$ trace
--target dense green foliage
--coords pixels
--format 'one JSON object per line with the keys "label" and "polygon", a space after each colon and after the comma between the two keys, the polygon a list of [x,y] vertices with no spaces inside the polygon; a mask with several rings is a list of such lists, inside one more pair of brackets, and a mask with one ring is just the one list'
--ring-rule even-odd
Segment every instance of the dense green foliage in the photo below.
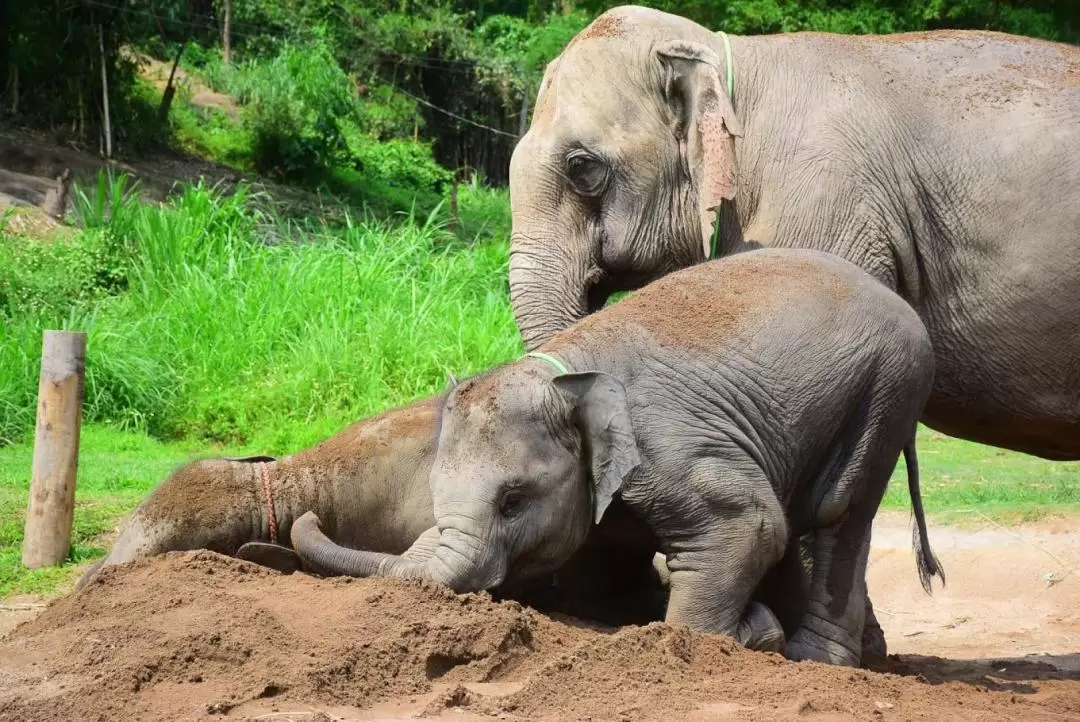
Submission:
{"label": "dense green foliage", "polygon": [[[162,128],[154,99],[139,91],[135,59],[142,52],[169,64],[176,59],[212,86],[233,95],[252,112],[243,114],[250,136],[220,149],[219,160],[249,161],[258,170],[341,189],[362,184],[374,175],[378,184],[417,193],[440,193],[447,173],[435,170],[431,155],[445,169],[474,168],[496,184],[505,180],[508,157],[545,64],[593,17],[612,4],[589,0],[555,3],[544,0],[490,0],[478,3],[438,0],[389,3],[384,0],[163,0],[149,5],[129,0],[43,0],[33,3],[2,3],[0,24],[0,117],[55,131],[92,149],[102,146],[101,66],[107,67],[115,146],[124,153],[176,138],[185,110],[179,107]],[[807,29],[860,33],[958,27],[994,29],[1071,42],[1080,41],[1080,5],[1044,0],[652,0],[645,3],[734,33],[763,33]],[[420,163],[422,178],[397,179],[395,168]],[[230,63],[222,60],[226,6],[229,10]],[[393,150],[377,149],[376,143],[397,140]]]}

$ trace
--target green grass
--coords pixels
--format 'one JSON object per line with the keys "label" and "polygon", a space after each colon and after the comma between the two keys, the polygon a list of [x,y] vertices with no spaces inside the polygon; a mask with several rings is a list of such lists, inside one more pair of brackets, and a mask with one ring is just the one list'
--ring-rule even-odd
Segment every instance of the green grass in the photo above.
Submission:
{"label": "green grass", "polygon": [[12,594],[48,593],[67,586],[77,570],[107,551],[99,542],[101,535],[112,531],[120,518],[133,508],[172,468],[191,457],[194,450],[190,445],[164,444],[139,434],[98,426],[87,426],[81,435],[76,504],[71,551],[67,563],[60,567],[28,570],[21,565],[21,549],[32,458],[32,444],[24,443],[0,449],[0,599]]}
{"label": "green grass", "polygon": [[[920,425],[917,440],[921,492],[927,514],[941,522],[961,524],[987,517],[1004,522],[1032,521],[1050,514],[1080,512],[1080,462],[1055,462],[953,438]],[[881,508],[908,511],[911,507],[902,457],[894,474]]]}
{"label": "green grass", "polygon": [[442,388],[449,373],[470,374],[514,356],[521,348],[507,300],[505,240],[464,243],[442,230],[435,218],[405,219],[399,224],[356,218],[337,228],[314,223],[301,229],[258,214],[242,194],[224,199],[197,185],[163,207],[143,205],[107,189],[82,204],[87,230],[80,242],[105,247],[103,262],[124,282],[113,280],[103,292],[90,282],[50,287],[49,303],[38,303],[38,286],[26,289],[26,278],[68,277],[74,269],[45,249],[25,265],[40,266],[32,276],[18,266],[0,267],[0,300],[6,285],[10,299],[0,341],[0,438],[17,441],[32,429],[42,328],[82,329],[88,333],[85,420],[144,432],[161,439],[193,438],[234,443],[258,442],[267,453],[316,440],[351,420]]}

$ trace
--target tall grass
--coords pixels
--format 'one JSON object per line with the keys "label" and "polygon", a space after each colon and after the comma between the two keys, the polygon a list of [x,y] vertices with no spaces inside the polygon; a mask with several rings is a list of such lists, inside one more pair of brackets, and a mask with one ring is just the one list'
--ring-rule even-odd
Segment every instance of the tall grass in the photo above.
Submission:
{"label": "tall grass", "polygon": [[505,238],[462,244],[446,233],[436,217],[407,219],[401,224],[350,217],[341,228],[316,223],[299,230],[254,211],[244,191],[226,197],[202,185],[190,186],[164,206],[141,204],[117,180],[78,194],[77,213],[86,229],[79,242],[106,244],[114,252],[109,261],[126,282],[72,304],[66,313],[7,311],[0,333],[0,437],[16,441],[32,429],[42,329],[49,327],[79,329],[88,332],[85,418],[166,438],[207,439],[235,444],[257,442],[269,452],[279,452],[316,441],[355,419],[443,388],[447,373],[467,374],[508,359],[521,350],[507,299]]}

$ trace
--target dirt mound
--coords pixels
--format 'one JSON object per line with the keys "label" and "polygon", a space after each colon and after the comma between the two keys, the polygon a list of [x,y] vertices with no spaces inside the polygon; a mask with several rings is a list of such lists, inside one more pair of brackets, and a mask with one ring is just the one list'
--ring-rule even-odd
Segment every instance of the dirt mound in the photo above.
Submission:
{"label": "dirt mound", "polygon": [[392,580],[319,579],[302,574],[288,576],[206,551],[171,554],[106,570],[83,591],[58,600],[0,642],[0,720],[97,719],[388,719],[420,716],[450,719],[888,719],[1057,719],[1080,716],[1080,684],[1048,665],[1032,664],[1022,685],[986,680],[968,669],[971,684],[958,682],[950,667],[895,661],[896,674],[788,662],[777,656],[749,652],[726,638],[661,624],[612,630],[546,616],[512,602],[495,603],[488,595],[456,595],[436,585]]}

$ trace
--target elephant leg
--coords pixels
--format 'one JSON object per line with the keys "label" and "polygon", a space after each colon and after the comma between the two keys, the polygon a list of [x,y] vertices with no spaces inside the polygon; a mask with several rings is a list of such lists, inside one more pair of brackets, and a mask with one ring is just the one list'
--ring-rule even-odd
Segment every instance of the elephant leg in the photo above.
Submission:
{"label": "elephant leg", "polygon": [[[779,620],[785,634],[789,637],[795,633],[801,624],[808,600],[813,567],[814,532],[808,532],[790,544],[781,562],[770,571],[754,596],[755,600],[767,606]],[[885,659],[887,655],[887,646],[883,632],[874,613],[872,603],[867,593],[861,657],[864,661],[868,659]]]}
{"label": "elephant leg", "polygon": [[869,523],[848,517],[834,527],[817,529],[814,541],[814,562],[810,593],[802,623],[788,642],[785,654],[791,660],[812,660],[849,666],[860,666],[864,624],[868,604],[865,573],[869,547]]}
{"label": "elephant leg", "polygon": [[769,607],[753,600],[748,607],[737,629],[736,638],[742,640],[743,644],[749,649],[758,651],[783,653],[785,645],[785,634],[780,622]]}
{"label": "elephant leg", "polygon": [[763,475],[740,475],[710,466],[709,480],[690,480],[684,488],[705,489],[709,498],[694,506],[716,516],[709,520],[680,520],[685,526],[698,528],[692,533],[666,533],[661,529],[659,535],[670,573],[670,592],[665,621],[671,623],[681,623],[700,630],[734,636],[742,644],[751,640],[745,634],[756,626],[747,617],[755,613],[754,608],[749,608],[752,596],[770,569],[784,557],[787,544],[787,521],[780,503]]}
{"label": "elephant leg", "polygon": [[801,624],[806,609],[812,568],[812,563],[804,563],[803,548],[812,542],[812,535],[808,534],[789,543],[780,562],[771,568],[755,592],[753,599],[768,607],[778,620],[785,634],[789,636],[795,633]]}
{"label": "elephant leg", "polygon": [[259,565],[276,570],[284,574],[291,574],[304,568],[301,558],[292,549],[278,544],[259,542],[249,542],[240,546],[235,555],[239,559],[252,562]]}

